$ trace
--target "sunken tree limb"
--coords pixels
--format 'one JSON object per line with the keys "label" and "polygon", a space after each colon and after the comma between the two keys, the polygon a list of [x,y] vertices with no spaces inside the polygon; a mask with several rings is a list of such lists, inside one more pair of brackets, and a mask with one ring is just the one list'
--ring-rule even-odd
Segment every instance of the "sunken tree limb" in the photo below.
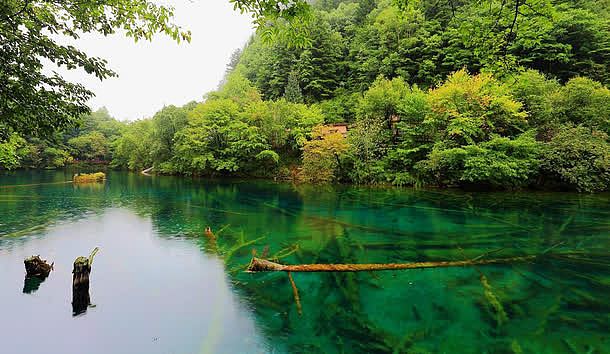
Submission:
{"label": "sunken tree limb", "polygon": [[299,294],[298,289],[295,282],[294,281],[290,272],[288,272],[288,277],[292,287],[295,301],[297,307],[297,311],[299,315],[302,315],[302,307]]}
{"label": "sunken tree limb", "polygon": [[285,265],[258,258],[253,258],[250,263],[247,270],[249,272],[268,272],[272,271],[295,272],[347,272],[370,271],[395,270],[446,267],[457,267],[512,263],[532,261],[539,256],[536,255],[529,255],[525,256],[491,259],[478,259],[458,261],[417,262],[409,263],[366,264],[315,264]]}

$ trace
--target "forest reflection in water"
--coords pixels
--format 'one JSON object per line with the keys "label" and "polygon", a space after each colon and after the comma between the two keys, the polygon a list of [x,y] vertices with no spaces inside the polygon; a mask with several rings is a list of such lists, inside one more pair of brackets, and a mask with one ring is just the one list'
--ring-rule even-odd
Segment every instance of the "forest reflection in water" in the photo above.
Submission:
{"label": "forest reflection in water", "polygon": [[[47,302],[50,293],[57,297],[56,304],[70,304],[69,271],[74,258],[99,245],[102,250],[92,271],[91,300],[97,307],[78,319],[99,326],[98,339],[110,335],[118,320],[132,323],[117,348],[146,348],[145,352],[199,352],[205,350],[216,352],[231,339],[211,334],[219,325],[247,339],[233,342],[236,352],[496,352],[577,353],[610,351],[608,332],[610,328],[610,259],[608,252],[610,229],[610,206],[608,194],[588,195],[549,193],[476,193],[388,188],[294,186],[263,181],[215,181],[169,177],[148,177],[111,171],[104,185],[34,184],[65,181],[70,173],[50,172],[46,173],[16,173],[1,177],[0,202],[0,264],[10,272],[0,275],[3,289],[20,277],[17,293],[2,294],[3,306],[11,308],[10,317],[37,318],[60,324],[53,335],[67,338],[74,325]],[[299,316],[287,274],[244,274],[253,253],[288,264],[313,263],[375,263],[472,259],[492,250],[504,257],[542,253],[555,246],[554,252],[570,252],[570,257],[546,257],[532,263],[383,272],[304,274],[292,274],[299,291],[303,314]],[[24,295],[22,261],[29,253],[43,255],[61,265],[34,294]],[[211,315],[210,293],[224,298],[222,310]],[[0,330],[18,337],[13,320],[2,319]],[[217,237],[213,240],[203,234],[209,225]],[[156,328],[150,322],[168,322]],[[221,347],[208,346],[213,342],[222,343]],[[28,187],[6,187],[21,183]],[[28,301],[39,301],[33,309]],[[168,336],[176,339],[160,344]]]}

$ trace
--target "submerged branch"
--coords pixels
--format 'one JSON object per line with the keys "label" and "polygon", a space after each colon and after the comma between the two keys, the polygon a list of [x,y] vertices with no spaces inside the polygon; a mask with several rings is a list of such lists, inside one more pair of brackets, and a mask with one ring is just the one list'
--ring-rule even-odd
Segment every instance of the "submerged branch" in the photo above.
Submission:
{"label": "submerged branch", "polygon": [[511,263],[532,261],[539,255],[528,255],[524,256],[492,259],[480,259],[457,261],[420,262],[406,263],[366,264],[315,264],[285,265],[266,260],[253,257],[247,270],[249,272],[264,272],[273,271],[296,272],[347,272],[370,271],[395,270],[446,267],[456,267]]}
{"label": "submerged branch", "polygon": [[290,272],[288,272],[288,277],[290,281],[293,291],[293,293],[297,309],[299,315],[302,315],[302,307],[301,305],[299,293],[295,283]]}

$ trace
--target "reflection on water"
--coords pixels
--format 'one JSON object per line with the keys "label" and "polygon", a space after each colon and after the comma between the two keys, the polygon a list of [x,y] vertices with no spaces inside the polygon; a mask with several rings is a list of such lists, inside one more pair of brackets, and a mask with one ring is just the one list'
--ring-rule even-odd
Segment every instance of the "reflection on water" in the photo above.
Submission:
{"label": "reflection on water", "polygon": [[42,283],[46,280],[47,276],[30,276],[32,277],[25,276],[24,280],[23,293],[28,294],[30,294],[36,292],[39,288]]}
{"label": "reflection on water", "polygon": [[89,289],[89,282],[88,282],[76,285],[73,285],[72,294],[72,312],[73,316],[78,316],[86,313],[87,309],[91,304]]}
{"label": "reflection on water", "polygon": [[[100,212],[83,214],[78,220],[58,221],[39,233],[0,240],[0,333],[3,353],[212,353],[267,352],[264,339],[256,328],[251,310],[237,299],[219,259],[206,255],[188,239],[167,239],[156,231],[149,218],[139,216],[124,208],[110,208]],[[103,250],[96,256],[90,280],[90,288],[96,307],[85,307],[87,313],[72,318],[72,264],[76,256],[87,253],[95,244]],[[32,253],[44,254],[55,261],[55,270],[36,294],[22,295],[20,286],[23,279],[23,258]]]}
{"label": "reflection on water", "polygon": [[[65,184],[31,185],[70,179],[70,172],[14,173],[0,178],[0,313],[0,327],[3,343],[24,353],[47,351],[69,353],[77,351],[131,353],[256,353],[311,352],[334,353],[408,352],[599,353],[610,352],[610,255],[610,200],[608,194],[588,195],[540,193],[467,193],[432,190],[345,187],[317,188],[260,182],[208,181],[110,172],[107,183],[88,187]],[[491,251],[498,258],[541,253],[550,250],[554,254],[532,263],[368,273],[292,274],[300,295],[302,316],[298,311],[286,273],[244,274],[252,253],[285,263],[373,263],[471,259]],[[71,266],[74,258],[96,246],[104,250],[96,259],[90,286],[97,308],[86,307],[84,316],[71,318]],[[55,272],[36,293],[26,296],[17,290],[23,276],[23,257],[41,253],[55,260]],[[23,334],[33,330],[42,335],[40,341],[31,341]],[[206,237],[204,231],[209,224],[216,237]],[[105,343],[99,349],[90,343]]]}

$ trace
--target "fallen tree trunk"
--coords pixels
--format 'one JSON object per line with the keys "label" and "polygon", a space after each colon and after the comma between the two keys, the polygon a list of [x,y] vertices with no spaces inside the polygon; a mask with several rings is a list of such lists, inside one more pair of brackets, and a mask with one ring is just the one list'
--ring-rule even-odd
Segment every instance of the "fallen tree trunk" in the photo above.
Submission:
{"label": "fallen tree trunk", "polygon": [[538,257],[538,255],[529,255],[525,256],[491,259],[478,259],[459,261],[418,262],[408,263],[367,264],[315,264],[285,265],[262,259],[253,257],[247,270],[249,272],[268,272],[272,271],[295,272],[348,272],[371,271],[394,270],[447,267],[459,267],[479,265],[485,265],[524,262],[531,261]]}
{"label": "fallen tree trunk", "polygon": [[148,176],[150,176],[150,172],[153,170],[154,166],[147,168],[141,171],[141,174]]}

